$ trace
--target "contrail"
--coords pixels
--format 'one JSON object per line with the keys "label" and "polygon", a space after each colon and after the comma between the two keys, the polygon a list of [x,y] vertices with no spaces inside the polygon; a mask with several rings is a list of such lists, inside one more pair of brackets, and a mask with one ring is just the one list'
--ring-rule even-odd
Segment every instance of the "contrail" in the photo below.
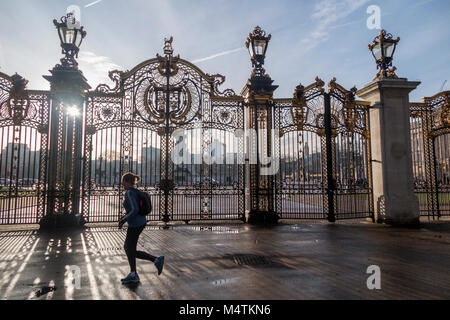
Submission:
{"label": "contrail", "polygon": [[87,8],[96,4],[103,1],[104,0],[98,0],[96,1],[95,1],[86,5],[85,4],[85,8]]}
{"label": "contrail", "polygon": [[245,48],[241,47],[236,49],[230,50],[229,50],[216,54],[203,58],[192,61],[193,63],[197,63],[213,59],[217,57],[226,55],[237,52]]}

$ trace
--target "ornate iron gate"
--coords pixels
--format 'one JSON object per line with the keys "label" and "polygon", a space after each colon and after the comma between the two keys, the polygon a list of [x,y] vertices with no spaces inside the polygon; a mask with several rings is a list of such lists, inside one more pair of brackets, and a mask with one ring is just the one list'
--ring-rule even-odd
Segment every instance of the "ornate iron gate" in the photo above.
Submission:
{"label": "ornate iron gate", "polygon": [[446,91],[429,98],[424,98],[424,103],[411,103],[411,134],[412,156],[414,180],[415,192],[418,197],[421,215],[431,217],[450,216],[450,92]]}
{"label": "ornate iron gate", "polygon": [[[222,92],[218,89],[226,79],[220,75],[208,75],[190,63],[173,55],[172,40],[166,40],[164,55],[144,62],[127,72],[111,71],[110,76],[116,87],[101,85],[86,94],[83,124],[81,211],[87,222],[116,222],[122,215],[123,190],[120,182],[122,174],[131,171],[141,176],[140,187],[151,194],[154,209],[148,219],[156,221],[227,220],[245,220],[245,170],[247,158],[244,153],[244,107],[248,107],[246,100],[229,89]],[[354,100],[356,89],[346,90],[333,79],[329,84],[329,91],[325,92],[323,80],[317,79],[315,83],[305,88],[299,84],[292,99],[275,99],[266,117],[280,133],[280,138],[274,140],[274,153],[280,155],[280,169],[276,175],[267,179],[271,186],[274,181],[275,192],[270,191],[270,201],[275,197],[275,212],[285,219],[337,219],[373,217],[370,163],[368,103]],[[57,99],[50,92],[26,90],[26,80],[17,75],[10,77],[0,73],[0,111],[2,151],[0,160],[0,224],[37,223],[45,212],[57,207],[46,199],[55,199],[56,194],[50,194],[48,165],[49,141],[56,145],[57,154],[64,151],[61,131],[51,142],[48,137],[50,105],[59,110]],[[427,193],[427,203],[445,210],[448,181],[447,131],[439,127],[434,130],[433,150],[439,168],[430,184],[437,192]],[[432,105],[421,116],[427,115],[427,126],[432,126],[433,115],[439,115],[440,119],[448,119],[447,106],[439,96],[429,100]],[[72,200],[78,204],[77,186]],[[68,214],[72,207],[64,205],[64,213]],[[74,162],[80,161],[80,155],[69,158]],[[70,190],[66,185],[58,185],[59,190]],[[81,180],[74,175],[74,181]]]}
{"label": "ornate iron gate", "polygon": [[333,79],[329,84],[329,91],[325,92],[323,80],[316,78],[316,82],[306,88],[301,85],[297,86],[292,99],[275,100],[275,125],[280,134],[279,146],[280,170],[276,178],[276,207],[282,219],[322,219],[326,218],[330,221],[337,219],[373,217],[372,192],[371,185],[369,127],[368,118],[368,103],[355,100],[356,87],[347,91]]}
{"label": "ornate iron gate", "polygon": [[220,92],[218,88],[226,79],[220,75],[209,76],[187,61],[174,56],[170,38],[164,46],[165,57],[158,56],[142,63],[127,73],[115,71],[110,73],[110,77],[117,85],[112,89],[103,84],[88,96],[86,115],[86,125],[83,185],[83,212],[88,222],[117,221],[122,213],[121,199],[123,194],[119,179],[124,172],[131,171],[141,176],[140,188],[151,194],[154,209],[148,220],[220,220],[241,219],[244,215],[244,177],[243,142],[235,137],[235,130],[244,128],[243,99],[230,90]]}
{"label": "ornate iron gate", "polygon": [[0,224],[36,224],[44,214],[46,187],[47,154],[48,140],[49,98],[46,92],[26,90],[27,81],[17,74],[11,77],[0,72],[0,140],[1,144],[0,159]]}

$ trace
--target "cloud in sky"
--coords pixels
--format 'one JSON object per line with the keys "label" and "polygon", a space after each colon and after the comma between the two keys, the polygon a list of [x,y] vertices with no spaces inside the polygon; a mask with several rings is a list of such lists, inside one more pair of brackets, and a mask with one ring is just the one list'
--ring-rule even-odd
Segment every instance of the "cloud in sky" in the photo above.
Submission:
{"label": "cloud in sky", "polygon": [[[24,0],[20,1],[0,1],[0,67],[2,72],[9,74],[18,72],[30,81],[29,87],[35,89],[48,89],[48,82],[41,77],[61,59],[59,43],[52,20],[64,14],[69,4],[76,4],[82,8],[82,23],[89,34],[82,44],[79,62],[82,70],[93,88],[99,83],[109,82],[108,72],[113,69],[127,70],[161,52],[164,37],[174,36],[174,50],[183,58],[199,65],[203,71],[211,74],[220,73],[228,78],[224,86],[239,92],[251,73],[251,64],[248,55],[242,47],[248,34],[257,24],[273,35],[269,48],[265,68],[279,86],[275,97],[291,97],[293,90],[298,83],[311,83],[318,74],[325,82],[336,76],[341,84],[347,87],[355,85],[360,88],[375,76],[376,67],[366,45],[378,34],[377,30],[366,29],[367,6],[375,4],[381,7],[383,28],[402,39],[396,53],[394,65],[398,67],[398,75],[423,82],[413,93],[413,100],[419,100],[421,96],[434,94],[446,78],[450,80],[450,66],[447,53],[450,49],[450,31],[448,19],[450,12],[450,0],[395,0],[314,0],[285,0],[281,1],[263,0],[230,1],[224,0],[174,0],[154,1],[132,0],[94,0],[72,1],[53,0],[43,1]],[[10,32],[10,25],[14,25],[14,33]],[[34,29],[30,35],[30,24]]]}
{"label": "cloud in sky", "polygon": [[99,0],[92,2],[84,6],[84,8],[87,8],[97,4],[103,1],[104,0]]}
{"label": "cloud in sky", "polygon": [[111,58],[105,56],[101,56],[89,51],[81,51],[79,55],[78,61],[81,69],[91,85],[94,86],[101,83],[109,83],[110,81],[108,75],[109,71],[116,70],[123,70],[123,68],[117,64],[112,61]]}
{"label": "cloud in sky", "polygon": [[426,0],[421,2],[417,2],[411,6],[413,7],[413,8],[425,5],[430,3],[436,0]]}
{"label": "cloud in sky", "polygon": [[1,71],[5,64],[5,60],[3,56],[4,49],[2,43],[0,39],[0,71]]}
{"label": "cloud in sky", "polygon": [[214,59],[215,58],[226,55],[234,53],[246,49],[243,47],[235,49],[224,51],[207,57],[198,59],[192,61],[192,63],[198,63]]}
{"label": "cloud in sky", "polygon": [[[315,4],[314,10],[311,16],[312,21],[316,23],[313,31],[306,38],[301,41],[301,43],[305,51],[308,51],[314,48],[322,42],[329,40],[329,31],[334,28],[332,24],[333,24],[345,18],[351,14],[369,1],[370,0],[321,0]],[[352,22],[346,22],[346,25],[354,23]]]}

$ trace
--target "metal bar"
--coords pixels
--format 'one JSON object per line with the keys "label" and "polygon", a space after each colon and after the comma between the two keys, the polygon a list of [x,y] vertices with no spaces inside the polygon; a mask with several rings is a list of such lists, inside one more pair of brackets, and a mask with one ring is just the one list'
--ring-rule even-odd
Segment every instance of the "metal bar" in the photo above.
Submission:
{"label": "metal bar", "polygon": [[[434,170],[434,187],[435,185],[434,191],[436,194],[434,198],[437,200],[436,203],[436,211],[438,219],[441,217],[440,208],[439,190],[437,165],[437,159],[436,155],[435,142],[436,138],[434,136],[432,139],[431,137],[432,159],[433,163],[432,170]],[[433,210],[433,218],[434,216],[435,212]]]}
{"label": "metal bar", "polygon": [[169,193],[168,182],[169,174],[168,176],[169,164],[169,144],[170,134],[169,130],[170,122],[169,115],[170,117],[170,57],[167,57],[166,62],[166,95],[165,118],[165,137],[166,141],[165,148],[164,153],[165,151],[165,175],[164,180],[165,178],[166,187],[164,190],[164,201],[165,203],[164,208],[164,212],[163,221],[166,222],[170,221],[168,208],[169,202]]}
{"label": "metal bar", "polygon": [[335,186],[333,172],[333,146],[332,147],[333,140],[332,133],[331,110],[330,94],[324,92],[324,106],[325,110],[324,115],[325,133],[326,137],[326,155],[327,177],[326,175],[327,183],[328,207],[328,213],[327,217],[329,222],[336,222],[335,213],[334,199],[335,193]]}

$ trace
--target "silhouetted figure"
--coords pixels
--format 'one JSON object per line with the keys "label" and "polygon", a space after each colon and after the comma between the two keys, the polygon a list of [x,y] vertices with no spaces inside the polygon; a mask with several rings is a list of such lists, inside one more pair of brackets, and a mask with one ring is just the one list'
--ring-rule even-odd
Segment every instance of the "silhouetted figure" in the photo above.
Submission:
{"label": "silhouetted figure", "polygon": [[164,261],[164,256],[156,257],[142,251],[137,251],[137,244],[140,235],[145,228],[147,221],[146,216],[139,214],[140,208],[138,194],[135,185],[140,181],[140,177],[132,173],[127,173],[122,176],[122,185],[126,191],[123,205],[126,211],[126,215],[119,221],[119,228],[120,230],[125,223],[128,223],[127,233],[124,247],[130,266],[130,273],[128,276],[121,280],[123,284],[132,283],[137,283],[140,281],[136,269],[136,258],[153,262],[158,271],[158,275],[160,275],[163,269]]}

